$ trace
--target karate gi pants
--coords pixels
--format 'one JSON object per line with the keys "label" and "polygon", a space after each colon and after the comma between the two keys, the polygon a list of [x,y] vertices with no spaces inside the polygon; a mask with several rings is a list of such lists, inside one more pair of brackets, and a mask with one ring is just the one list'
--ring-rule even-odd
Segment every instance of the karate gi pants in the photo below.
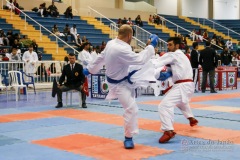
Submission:
{"label": "karate gi pants", "polygon": [[192,96],[194,92],[194,83],[192,82],[183,82],[185,83],[174,84],[172,88],[172,89],[169,90],[166,95],[161,102],[158,107],[159,114],[160,116],[160,120],[162,124],[161,129],[164,131],[174,130],[173,124],[174,122],[174,107],[178,107],[186,118],[193,117],[193,116],[189,103],[189,101]]}

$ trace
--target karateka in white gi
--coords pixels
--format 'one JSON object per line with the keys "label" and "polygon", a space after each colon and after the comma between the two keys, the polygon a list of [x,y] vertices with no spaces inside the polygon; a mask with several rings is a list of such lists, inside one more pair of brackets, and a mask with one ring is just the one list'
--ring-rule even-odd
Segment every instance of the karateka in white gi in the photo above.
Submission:
{"label": "karateka in white gi", "polygon": [[150,43],[144,50],[137,54],[133,52],[130,44],[132,39],[133,29],[128,25],[122,25],[118,32],[118,37],[112,40],[107,43],[106,47],[102,53],[98,55],[97,59],[92,63],[90,63],[87,67],[90,73],[94,74],[98,72],[102,67],[105,63],[107,80],[109,87],[109,92],[106,99],[113,99],[118,98],[119,102],[120,102],[124,109],[124,115],[123,113],[124,121],[124,136],[125,134],[124,146],[126,149],[130,149],[134,148],[134,144],[132,139],[133,135],[139,132],[138,126],[138,122],[137,118],[138,108],[137,104],[135,100],[135,90],[128,81],[129,74],[130,70],[129,70],[131,65],[137,65],[141,66],[148,62],[155,53],[154,48],[157,45],[158,39],[157,35],[152,35]]}
{"label": "karateka in white gi", "polygon": [[[166,53],[162,56],[158,58],[154,68],[158,68],[164,66],[169,65],[171,66],[172,78],[173,83],[172,87],[166,94],[166,95],[161,102],[158,107],[160,118],[162,124],[161,129],[165,132],[159,140],[159,143],[164,143],[168,141],[175,136],[173,124],[174,120],[174,107],[178,107],[182,112],[185,117],[189,120],[190,126],[195,126],[198,122],[194,117],[189,104],[190,99],[194,92],[194,84],[192,80],[193,74],[191,65],[189,60],[179,48],[181,42],[180,38],[176,37],[168,38],[168,48],[169,52]],[[159,71],[155,73],[160,73]]]}
{"label": "karateka in white gi", "polygon": [[93,60],[91,54],[89,53],[90,43],[87,42],[83,44],[83,50],[79,53],[78,57],[79,63],[84,67],[82,68],[86,68],[89,63]]}
{"label": "karateka in white gi", "polygon": [[[37,53],[33,51],[33,46],[31,45],[29,45],[29,50],[24,52],[22,59],[25,63],[25,71],[27,75],[34,76],[36,65],[36,64],[38,61],[38,57]],[[30,78],[27,80],[29,81],[32,79]]]}

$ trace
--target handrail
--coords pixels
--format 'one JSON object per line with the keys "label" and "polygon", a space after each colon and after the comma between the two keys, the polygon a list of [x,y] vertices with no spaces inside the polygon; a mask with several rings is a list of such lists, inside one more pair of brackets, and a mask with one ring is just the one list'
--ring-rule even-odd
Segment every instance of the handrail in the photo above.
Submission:
{"label": "handrail", "polygon": [[[89,9],[100,15],[108,20],[112,23],[117,24],[115,22],[105,16],[94,9],[89,6],[88,7]],[[100,16],[100,18],[101,18],[101,17]]]}
{"label": "handrail", "polygon": [[[151,35],[151,34],[153,34],[148,31],[142,28],[137,25],[134,25],[135,27],[141,30],[142,30],[147,33]],[[167,42],[160,38],[159,39],[160,41],[166,44],[167,44]]]}
{"label": "handrail", "polygon": [[[168,22],[172,24],[177,27],[177,35],[178,33],[178,28],[180,28],[188,32],[189,33],[190,33],[192,32],[176,24],[161,16],[157,14],[153,14]],[[221,49],[223,49],[223,48],[217,45],[210,42],[211,44]],[[207,39],[203,38],[203,40],[208,41]],[[194,33],[192,33],[195,35],[198,35]]]}
{"label": "handrail", "polygon": [[[58,54],[58,47],[59,49],[58,45],[57,40],[59,40],[69,47],[74,50],[74,55],[75,53],[75,52],[79,54],[79,52],[74,48],[60,38],[54,34],[42,25],[33,19],[25,13],[19,9],[20,8],[14,7],[17,8],[25,17],[25,30],[27,30],[26,28],[27,20],[26,22],[26,17],[27,17],[34,22],[39,25],[40,29],[40,38],[41,42],[42,40],[41,28],[45,29],[47,32],[54,36],[55,36],[56,40],[56,50]],[[10,1],[6,0],[4,1],[8,2]],[[11,12],[11,18],[12,16],[12,10]]]}
{"label": "handrail", "polygon": [[[219,26],[227,30],[228,30],[228,37],[229,35],[229,31],[230,31],[238,35],[240,35],[240,33],[238,33],[235,31],[231,29],[229,29],[229,28],[218,23],[208,19],[204,18],[203,21],[204,19],[203,24],[206,24],[204,22],[206,21],[204,20],[211,21],[209,22],[213,23],[213,29],[215,29],[214,26],[214,24]],[[200,23],[201,24],[199,20],[199,17],[198,19],[198,23]]]}
{"label": "handrail", "polygon": [[[100,13],[94,9],[89,6],[88,7],[89,9],[94,12],[103,17],[112,23],[110,25],[114,26],[118,28],[116,22],[115,22],[108,18],[104,15]],[[145,32],[146,33],[148,33],[149,35],[153,34],[140,27],[136,25],[133,26]],[[167,42],[160,38],[159,37],[159,41],[163,42],[163,43],[167,44]],[[133,38],[135,39],[139,42],[144,43],[141,41],[136,37]],[[100,16],[100,20],[101,22],[101,18]]]}

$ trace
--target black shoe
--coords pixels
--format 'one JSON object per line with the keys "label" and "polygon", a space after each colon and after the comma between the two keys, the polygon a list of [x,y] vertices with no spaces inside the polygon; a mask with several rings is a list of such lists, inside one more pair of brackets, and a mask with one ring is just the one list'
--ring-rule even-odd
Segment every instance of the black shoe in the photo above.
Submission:
{"label": "black shoe", "polygon": [[202,93],[205,93],[205,90],[202,90]]}
{"label": "black shoe", "polygon": [[217,93],[217,91],[213,90],[214,91],[210,91],[210,93]]}
{"label": "black shoe", "polygon": [[63,106],[62,102],[58,102],[58,103],[55,107],[55,108],[59,108],[63,107]]}
{"label": "black shoe", "polygon": [[87,108],[86,103],[82,103],[82,108]]}

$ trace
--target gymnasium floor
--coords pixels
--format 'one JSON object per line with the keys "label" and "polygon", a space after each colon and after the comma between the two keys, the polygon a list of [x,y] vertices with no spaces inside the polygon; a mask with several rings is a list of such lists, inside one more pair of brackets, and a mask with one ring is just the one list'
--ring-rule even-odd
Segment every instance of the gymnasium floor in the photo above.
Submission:
{"label": "gymnasium floor", "polygon": [[36,95],[30,92],[28,101],[26,101],[26,96],[21,94],[20,101],[16,102],[14,95],[10,95],[7,102],[5,94],[0,94],[0,160],[100,160],[149,160],[178,159],[211,160],[215,159],[230,160],[235,160],[240,159],[240,94],[239,89],[233,90],[220,91],[216,94],[204,93],[195,93],[191,103],[192,110],[199,121],[199,125],[195,127],[190,127],[188,122],[177,108],[175,110],[175,130],[177,133],[176,137],[166,144],[159,144],[158,140],[162,133],[160,130],[160,123],[157,110],[157,106],[163,97],[145,96],[141,96],[136,99],[139,105],[139,122],[140,134],[134,137],[135,149],[126,151],[123,147],[123,121],[122,116],[123,110],[117,101],[108,102],[100,99],[87,99],[88,109],[78,108],[78,94],[73,93],[73,106],[64,107],[61,109],[55,109],[56,102],[56,98],[52,98],[50,91],[37,91]]}

